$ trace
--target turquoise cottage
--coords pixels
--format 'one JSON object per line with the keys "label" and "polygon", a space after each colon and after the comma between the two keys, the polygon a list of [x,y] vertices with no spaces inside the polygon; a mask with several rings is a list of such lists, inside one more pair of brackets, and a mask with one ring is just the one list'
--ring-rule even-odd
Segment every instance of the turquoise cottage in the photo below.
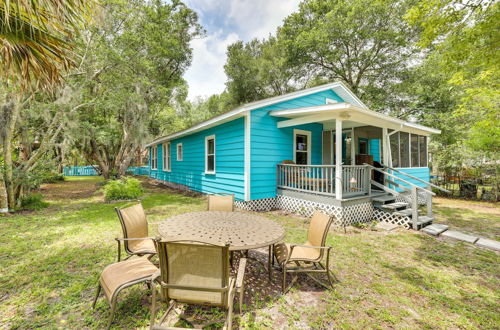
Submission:
{"label": "turquoise cottage", "polygon": [[[146,146],[150,149],[150,176],[173,187],[201,192],[235,194],[237,207],[257,211],[273,209],[282,209],[308,216],[316,209],[321,209],[335,216],[339,225],[375,219],[392,222],[408,227],[419,227],[432,222],[431,186],[429,176],[427,145],[429,136],[441,131],[370,110],[340,81],[250,103],[179,132],[155,140]],[[418,204],[428,204],[426,215],[418,214]]]}

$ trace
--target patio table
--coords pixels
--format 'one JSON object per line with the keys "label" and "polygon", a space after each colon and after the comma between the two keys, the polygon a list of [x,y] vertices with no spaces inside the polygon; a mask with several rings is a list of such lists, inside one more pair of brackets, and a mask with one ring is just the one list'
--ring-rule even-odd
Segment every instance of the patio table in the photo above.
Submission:
{"label": "patio table", "polygon": [[263,216],[251,213],[237,212],[213,211],[204,211],[202,212],[191,212],[174,216],[160,223],[158,229],[159,234],[164,238],[172,240],[188,240],[201,241],[205,240],[222,244],[228,243],[230,251],[239,251],[267,247],[269,248],[269,272],[271,271],[270,266],[272,255],[272,245],[283,240],[285,235],[285,231],[283,227],[275,222]]}

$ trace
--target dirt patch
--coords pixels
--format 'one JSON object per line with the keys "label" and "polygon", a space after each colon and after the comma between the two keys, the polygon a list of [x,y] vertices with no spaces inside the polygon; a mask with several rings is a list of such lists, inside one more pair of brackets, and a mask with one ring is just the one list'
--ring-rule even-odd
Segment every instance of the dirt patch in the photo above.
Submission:
{"label": "dirt patch", "polygon": [[49,200],[85,199],[94,196],[96,192],[100,187],[101,179],[96,177],[96,180],[69,180],[56,183],[45,184],[41,186],[40,192]]}
{"label": "dirt patch", "polygon": [[500,216],[500,203],[496,202],[491,202],[471,201],[456,199],[438,197],[433,199],[433,201],[437,206],[453,208],[465,208],[470,210],[479,212],[492,214]]}

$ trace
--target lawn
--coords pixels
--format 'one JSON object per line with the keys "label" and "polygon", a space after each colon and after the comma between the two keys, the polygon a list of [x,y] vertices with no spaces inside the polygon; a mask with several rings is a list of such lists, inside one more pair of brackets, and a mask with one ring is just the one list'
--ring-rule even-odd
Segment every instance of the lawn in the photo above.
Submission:
{"label": "lawn", "polygon": [[[347,232],[332,229],[327,242],[332,246],[332,268],[339,281],[333,290],[326,290],[301,280],[285,297],[277,294],[277,283],[266,288],[262,281],[252,291],[252,283],[248,283],[244,312],[234,320],[242,328],[498,328],[500,321],[500,254],[466,244],[438,239],[416,232],[402,229],[391,232],[376,231],[370,225],[362,228],[348,228]],[[115,261],[116,247],[113,238],[122,234],[114,208],[125,204],[105,204],[98,188],[100,179],[90,177],[71,179],[62,183],[48,185],[43,192],[50,203],[49,208],[34,212],[27,212],[0,218],[0,328],[102,328],[106,323],[109,309],[104,299],[100,299],[95,310],[90,309],[98,275],[105,265]],[[499,240],[500,208],[496,204],[476,204],[438,199],[436,213],[440,222]],[[207,208],[205,200],[199,197],[182,194],[148,184],[143,203],[147,213],[153,235],[156,230],[156,224],[170,215]],[[149,327],[149,300],[144,286],[137,286],[125,291],[120,298],[116,316],[113,326],[117,328]],[[307,220],[277,211],[265,214],[287,227],[287,241],[300,242],[305,239]],[[258,282],[259,271],[251,271],[247,280]]]}

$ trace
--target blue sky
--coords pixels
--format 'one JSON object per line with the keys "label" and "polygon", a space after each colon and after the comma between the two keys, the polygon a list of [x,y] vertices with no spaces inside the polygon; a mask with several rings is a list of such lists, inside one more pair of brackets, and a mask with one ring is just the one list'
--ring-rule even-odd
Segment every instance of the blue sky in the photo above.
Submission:
{"label": "blue sky", "polygon": [[193,99],[199,96],[208,96],[224,91],[226,78],[223,67],[226,60],[226,50],[228,45],[238,40],[248,41],[254,38],[264,38],[275,31],[286,16],[297,10],[300,0],[185,0],[186,4],[198,13],[200,22],[206,30],[206,37],[192,41],[193,53],[193,64],[184,76],[189,85],[189,98]]}

